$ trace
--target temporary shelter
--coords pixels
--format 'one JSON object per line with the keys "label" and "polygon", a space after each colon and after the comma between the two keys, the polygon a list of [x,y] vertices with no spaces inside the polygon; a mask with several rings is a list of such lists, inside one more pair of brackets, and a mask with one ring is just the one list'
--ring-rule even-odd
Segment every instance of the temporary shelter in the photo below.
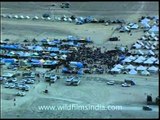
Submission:
{"label": "temporary shelter", "polygon": [[125,67],[120,64],[117,64],[116,66],[115,64],[115,68],[119,69],[123,69]]}
{"label": "temporary shelter", "polygon": [[115,67],[111,69],[111,72],[120,73],[121,71],[121,69],[119,69]]}
{"label": "temporary shelter", "polygon": [[137,73],[137,71],[135,69],[131,69],[128,73],[132,75],[138,74]]}
{"label": "temporary shelter", "polygon": [[150,72],[146,71],[148,70],[143,70],[142,72],[141,70],[141,75],[150,75]]}
{"label": "temporary shelter", "polygon": [[159,34],[159,27],[155,25],[153,26],[149,29],[149,32],[153,32],[157,34],[158,32]]}
{"label": "temporary shelter", "polygon": [[127,65],[125,69],[131,69],[129,70],[134,69],[136,68],[136,67],[130,64],[128,66]]}
{"label": "temporary shelter", "polygon": [[152,66],[148,68],[148,71],[153,72],[157,72],[158,71],[158,67]]}
{"label": "temporary shelter", "polygon": [[143,70],[146,70],[147,68],[141,65],[137,67],[136,70],[141,70],[139,71]]}

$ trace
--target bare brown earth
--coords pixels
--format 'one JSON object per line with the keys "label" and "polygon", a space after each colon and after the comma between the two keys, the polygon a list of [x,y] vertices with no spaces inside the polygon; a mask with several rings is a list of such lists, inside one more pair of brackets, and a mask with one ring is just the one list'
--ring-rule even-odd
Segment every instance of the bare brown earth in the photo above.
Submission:
{"label": "bare brown earth", "polygon": [[[104,75],[86,75],[82,76],[80,85],[75,87],[69,86],[65,86],[64,82],[66,78],[66,76],[59,73],[55,73],[61,75],[61,79],[50,86],[42,78],[40,83],[37,82],[33,85],[31,85],[31,90],[27,92],[25,97],[15,97],[16,89],[8,89],[1,86],[1,117],[4,118],[158,118],[158,107],[152,106],[154,111],[143,111],[142,107],[145,103],[146,94],[151,94],[155,98],[159,94],[158,89],[158,74],[149,76],[131,75],[125,75],[121,74],[114,76],[106,74]],[[1,19],[1,24],[4,28],[1,33],[1,39],[9,38],[12,41],[17,42],[21,42],[25,39],[31,39],[36,38],[40,40],[47,37],[50,38],[65,38],[69,35],[73,35],[82,37],[86,37],[90,36],[96,46],[104,46],[108,49],[113,49],[117,43],[117,45],[130,45],[143,35],[143,31],[134,31],[132,36],[126,33],[113,32],[112,28],[118,26],[116,25],[105,26],[104,24],[93,24],[75,25],[74,23],[45,21],[39,20],[40,21],[24,20],[16,20],[4,18],[5,19]],[[158,15],[158,2],[85,2],[79,2],[71,3],[71,8],[67,9],[62,9],[57,6],[53,7],[49,6],[54,2],[21,2],[17,3],[13,2],[2,2],[1,9],[3,14],[16,14],[21,15],[40,16],[44,13],[48,12],[52,15],[62,16],[63,15],[69,15],[86,16],[91,15],[96,17],[115,18],[122,18],[128,21],[136,22],[141,15]],[[88,105],[88,104],[95,105],[99,104],[106,105],[118,105],[122,106],[122,110],[52,110],[42,110],[38,109],[38,106],[48,105],[53,106],[65,105],[63,104],[71,105],[69,104]],[[106,83],[107,80],[111,80],[122,81],[127,78],[131,78],[134,79],[137,85],[129,88],[124,88],[120,86],[120,84],[113,86],[108,86]],[[107,39],[112,36],[120,36],[121,41],[115,42],[106,42]],[[44,94],[43,90],[47,87],[49,94]],[[10,71],[8,71],[5,67],[2,70],[2,74]],[[13,99],[16,98],[16,106],[12,105],[14,104]],[[58,5],[61,3],[55,3]],[[43,71],[40,68],[39,71]]]}

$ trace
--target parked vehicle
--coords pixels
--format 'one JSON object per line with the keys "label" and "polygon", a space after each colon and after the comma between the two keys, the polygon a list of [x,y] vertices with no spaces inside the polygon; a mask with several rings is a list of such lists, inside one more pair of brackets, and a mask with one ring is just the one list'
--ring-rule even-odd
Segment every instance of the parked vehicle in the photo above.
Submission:
{"label": "parked vehicle", "polygon": [[4,84],[5,89],[6,88],[9,88],[9,83],[8,82]]}
{"label": "parked vehicle", "polygon": [[143,106],[143,110],[147,111],[151,111],[153,109],[148,106]]}
{"label": "parked vehicle", "polygon": [[18,91],[16,94],[17,96],[21,96],[22,97],[26,95],[25,92]]}
{"label": "parked vehicle", "polygon": [[80,84],[80,80],[78,79],[73,79],[72,81],[72,85],[77,86]]}
{"label": "parked vehicle", "polygon": [[70,77],[66,79],[65,84],[67,85],[71,85],[74,78],[75,77]]}
{"label": "parked vehicle", "polygon": [[50,77],[50,82],[54,83],[58,78],[58,76],[57,75],[53,75],[51,76]]}
{"label": "parked vehicle", "polygon": [[111,81],[107,82],[107,85],[114,85],[115,83],[115,81]]}
{"label": "parked vehicle", "polygon": [[9,88],[12,88],[10,89],[15,88],[15,84],[13,83],[9,83]]}
{"label": "parked vehicle", "polygon": [[131,85],[126,83],[124,83],[123,82],[122,87],[131,87]]}

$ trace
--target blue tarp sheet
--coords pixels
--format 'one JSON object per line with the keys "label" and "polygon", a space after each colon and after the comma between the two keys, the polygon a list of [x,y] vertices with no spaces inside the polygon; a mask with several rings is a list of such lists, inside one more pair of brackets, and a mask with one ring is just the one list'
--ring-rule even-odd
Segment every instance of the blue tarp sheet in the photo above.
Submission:
{"label": "blue tarp sheet", "polygon": [[4,49],[21,49],[23,48],[19,45],[1,45],[1,48]]}
{"label": "blue tarp sheet", "polygon": [[80,62],[70,62],[70,64],[75,66],[79,68],[83,68],[84,67],[82,63]]}
{"label": "blue tarp sheet", "polygon": [[5,63],[9,63],[13,64],[15,61],[15,59],[5,58],[0,60],[2,61],[0,62]]}
{"label": "blue tarp sheet", "polygon": [[59,48],[53,47],[48,47],[48,49],[46,50],[51,51],[56,51],[54,52],[59,51]]}

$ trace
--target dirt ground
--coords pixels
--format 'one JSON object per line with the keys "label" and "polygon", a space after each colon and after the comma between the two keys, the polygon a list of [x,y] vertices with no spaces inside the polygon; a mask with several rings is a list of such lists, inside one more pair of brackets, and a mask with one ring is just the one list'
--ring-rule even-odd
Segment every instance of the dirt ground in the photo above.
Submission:
{"label": "dirt ground", "polygon": [[[107,74],[99,75],[85,75],[81,76],[81,82],[79,86],[66,86],[65,83],[66,75],[52,72],[61,76],[61,78],[50,86],[42,77],[39,83],[37,80],[36,83],[31,86],[31,90],[27,92],[25,97],[19,97],[14,95],[18,90],[5,88],[1,84],[1,117],[4,118],[158,118],[158,113],[159,111],[157,106],[150,106],[154,109],[151,111],[143,111],[142,107],[145,103],[147,94],[152,94],[153,98],[157,97],[159,93],[158,91],[159,87],[159,79],[158,74],[152,75],[151,76],[129,75],[120,74],[115,76]],[[65,38],[69,35],[84,37],[90,37],[94,41],[94,45],[99,46],[105,46],[108,50],[113,49],[117,45],[130,45],[143,35],[143,31],[133,31],[132,36],[127,33],[114,32],[113,29],[118,25],[112,25],[106,26],[103,24],[93,24],[75,25],[74,23],[45,21],[41,20],[37,21],[27,20],[16,20],[4,18],[1,21],[1,25],[3,29],[1,32],[1,40],[8,38],[12,41],[17,42],[21,42],[25,39],[31,39],[35,38],[40,41],[44,38]],[[48,12],[58,16],[64,15],[72,15],[85,16],[90,15],[98,17],[115,18],[122,18],[135,23],[141,15],[158,15],[158,2],[104,2],[106,3],[98,2],[79,2],[71,3],[71,8],[67,9],[62,9],[56,6],[54,7],[49,6],[54,2],[19,2],[21,3],[2,2],[1,6],[2,14],[7,14],[28,15],[32,16],[37,15],[41,16],[43,13]],[[84,105],[95,105],[99,104],[107,106],[109,105],[122,106],[122,110],[40,110],[38,106],[56,106],[65,105],[65,104],[69,105],[73,104]],[[105,83],[109,80],[122,81],[128,78],[134,79],[137,85],[128,88],[124,88],[119,84],[113,86],[109,86]],[[120,36],[120,41],[114,42],[105,41],[112,36]],[[5,68],[1,68],[3,73],[10,72]],[[47,88],[49,93],[44,95],[43,91]],[[14,98],[16,98],[16,104],[14,107]],[[41,69],[37,69],[37,71],[41,71]],[[61,3],[56,3],[57,5]]]}

